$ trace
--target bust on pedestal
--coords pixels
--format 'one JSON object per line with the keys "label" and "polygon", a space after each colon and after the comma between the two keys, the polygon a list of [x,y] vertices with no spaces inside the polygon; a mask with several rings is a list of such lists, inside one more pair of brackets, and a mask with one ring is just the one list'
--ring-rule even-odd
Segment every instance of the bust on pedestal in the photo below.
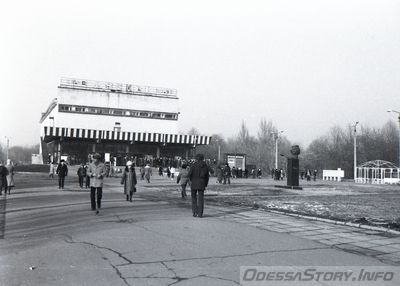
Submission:
{"label": "bust on pedestal", "polygon": [[287,186],[292,188],[301,189],[299,186],[299,161],[298,156],[300,153],[300,149],[298,145],[293,145],[295,146],[292,146],[290,151],[291,155],[290,157],[287,157]]}

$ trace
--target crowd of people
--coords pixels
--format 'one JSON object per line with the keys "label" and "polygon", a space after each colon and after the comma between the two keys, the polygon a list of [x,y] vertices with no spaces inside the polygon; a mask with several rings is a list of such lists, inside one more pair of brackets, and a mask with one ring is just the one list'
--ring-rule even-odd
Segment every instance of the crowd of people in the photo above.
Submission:
{"label": "crowd of people", "polygon": [[[187,199],[186,187],[190,186],[192,202],[192,208],[193,216],[202,218],[204,209],[204,191],[208,184],[210,175],[215,175],[218,184],[231,184],[231,179],[242,178],[257,178],[261,179],[263,174],[261,168],[250,167],[250,172],[247,168],[243,170],[234,166],[231,168],[228,163],[222,165],[212,166],[204,161],[204,155],[198,154],[194,160],[184,161],[180,162],[181,166],[177,168],[172,165],[165,167],[160,166],[155,170],[158,170],[158,175],[176,182],[180,187],[180,194],[182,199]],[[110,171],[106,164],[102,163],[100,154],[96,154],[92,155],[91,163],[81,164],[77,171],[78,181],[80,188],[90,188],[91,209],[98,213],[101,206],[103,181],[104,177],[109,176]],[[123,186],[123,193],[127,201],[133,202],[133,195],[136,191],[137,179],[134,161],[128,160],[125,168],[122,172],[121,183]],[[153,174],[150,162],[142,162],[138,168],[139,178],[149,183]],[[65,177],[68,175],[68,168],[65,161],[61,160],[57,167],[55,172],[59,178],[59,190],[64,188]],[[317,170],[312,171],[308,169],[300,172],[300,177],[309,181],[312,179],[315,181],[317,176]],[[284,180],[286,174],[283,169],[271,169],[271,175],[274,180]],[[2,168],[0,163],[0,174],[9,174],[11,169],[9,165]],[[54,165],[50,163],[50,177],[54,177]]]}
{"label": "crowd of people", "polygon": [[261,179],[262,177],[262,172],[261,168],[256,169],[254,168],[251,169],[250,174],[248,169],[242,170],[241,168],[237,168],[234,166],[231,168],[227,162],[225,165],[220,165],[216,167],[215,174],[217,178],[217,183],[223,184],[227,184],[226,183],[230,184],[231,180],[232,177],[232,179],[241,178],[249,178],[249,177],[254,179],[257,178]]}
{"label": "crowd of people", "polygon": [[301,171],[300,174],[301,181],[302,180],[307,179],[305,180],[310,181],[311,181],[311,179],[314,181],[316,181],[317,176],[318,172],[319,171],[315,170],[311,171],[310,169],[306,169],[305,171]]}

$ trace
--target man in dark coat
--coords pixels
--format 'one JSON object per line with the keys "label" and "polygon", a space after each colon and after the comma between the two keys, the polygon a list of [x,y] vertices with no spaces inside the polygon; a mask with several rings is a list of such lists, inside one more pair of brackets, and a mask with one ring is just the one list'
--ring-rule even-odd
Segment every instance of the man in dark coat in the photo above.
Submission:
{"label": "man in dark coat", "polygon": [[60,163],[57,168],[56,173],[58,174],[59,178],[59,189],[64,189],[64,184],[65,178],[68,174],[68,168],[65,161],[63,160],[61,160]]}
{"label": "man in dark coat", "polygon": [[209,169],[207,165],[204,161],[204,155],[200,154],[196,154],[196,162],[192,166],[189,171],[188,176],[191,182],[191,186],[192,208],[193,216],[195,217],[197,216],[201,218],[203,216],[204,202],[204,191],[208,184],[209,178]]}
{"label": "man in dark coat", "polygon": [[86,169],[83,163],[82,163],[79,168],[77,172],[79,184],[80,188],[83,188],[84,180],[85,179],[87,175],[86,174]]}
{"label": "man in dark coat", "polygon": [[227,162],[223,170],[223,177],[224,181],[223,184],[227,184],[226,183],[227,180],[229,185],[230,183],[231,173],[231,169],[228,164]]}

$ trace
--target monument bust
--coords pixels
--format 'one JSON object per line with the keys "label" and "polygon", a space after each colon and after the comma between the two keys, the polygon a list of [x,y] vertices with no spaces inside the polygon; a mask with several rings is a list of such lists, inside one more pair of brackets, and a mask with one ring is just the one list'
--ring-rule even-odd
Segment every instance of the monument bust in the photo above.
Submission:
{"label": "monument bust", "polygon": [[299,145],[293,145],[291,148],[290,153],[292,154],[292,158],[296,158],[297,160],[299,153],[300,155],[300,149]]}

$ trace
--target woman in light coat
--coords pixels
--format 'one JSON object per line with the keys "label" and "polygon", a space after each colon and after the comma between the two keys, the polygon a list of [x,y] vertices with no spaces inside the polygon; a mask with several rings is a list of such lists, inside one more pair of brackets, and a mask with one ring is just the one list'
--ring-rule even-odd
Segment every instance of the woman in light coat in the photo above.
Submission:
{"label": "woman in light coat", "polygon": [[188,175],[189,171],[187,168],[186,164],[183,164],[181,169],[177,178],[177,183],[181,185],[181,195],[182,199],[186,199],[187,196],[186,191],[186,187],[189,181],[189,179]]}
{"label": "woman in light coat", "polygon": [[125,170],[122,175],[121,184],[124,184],[124,193],[126,196],[126,200],[132,202],[132,196],[135,191],[136,193],[136,188],[137,180],[136,176],[135,169],[132,162],[128,160]]}
{"label": "woman in light coat", "polygon": [[8,171],[7,180],[8,190],[8,194],[10,194],[11,188],[15,186],[14,181],[14,167],[10,159],[9,160],[8,158],[6,167]]}

